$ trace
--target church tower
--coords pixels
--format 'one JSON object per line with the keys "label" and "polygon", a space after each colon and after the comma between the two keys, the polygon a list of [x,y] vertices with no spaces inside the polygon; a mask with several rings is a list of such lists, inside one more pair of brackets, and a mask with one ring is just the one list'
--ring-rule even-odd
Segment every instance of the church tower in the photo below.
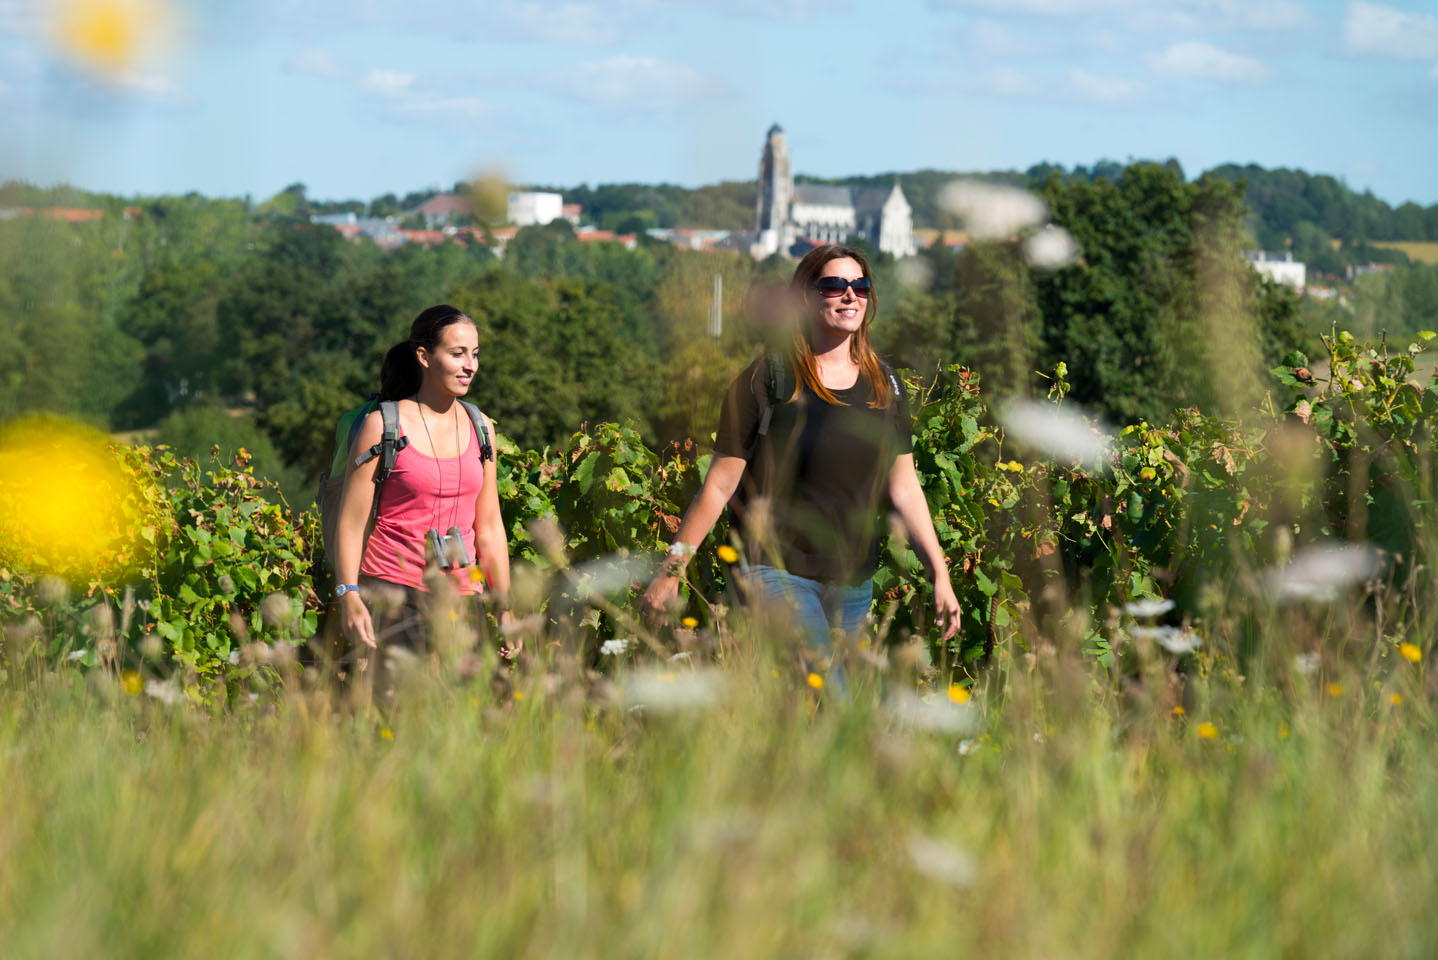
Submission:
{"label": "church tower", "polygon": [[756,230],[759,244],[767,255],[778,251],[785,243],[787,227],[791,219],[794,190],[788,145],[783,129],[776,122],[768,132],[759,167],[756,209]]}

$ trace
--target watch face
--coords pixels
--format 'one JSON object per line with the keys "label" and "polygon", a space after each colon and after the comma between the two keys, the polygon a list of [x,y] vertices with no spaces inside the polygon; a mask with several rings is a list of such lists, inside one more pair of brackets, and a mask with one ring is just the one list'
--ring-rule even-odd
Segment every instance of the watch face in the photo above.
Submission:
{"label": "watch face", "polygon": [[342,596],[352,588],[348,585],[341,584],[337,586],[334,591],[334,596],[338,598]]}

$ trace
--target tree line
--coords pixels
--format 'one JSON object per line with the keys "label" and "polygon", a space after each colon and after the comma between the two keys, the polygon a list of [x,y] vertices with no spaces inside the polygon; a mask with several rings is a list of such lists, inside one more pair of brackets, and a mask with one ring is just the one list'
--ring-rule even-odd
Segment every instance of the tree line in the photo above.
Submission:
{"label": "tree line", "polygon": [[[335,420],[376,388],[380,359],[422,307],[447,300],[475,317],[484,347],[474,395],[502,431],[526,449],[560,445],[583,421],[630,421],[652,447],[692,436],[704,444],[714,428],[722,386],[760,349],[763,333],[747,320],[743,295],[753,282],[783,283],[793,267],[784,260],[688,251],[644,238],[633,251],[615,243],[580,242],[567,222],[520,230],[501,259],[481,243],[409,244],[389,252],[275,208],[193,195],[132,199],[10,185],[0,192],[0,203],[71,204],[104,209],[103,219],[81,223],[18,215],[0,223],[0,417],[41,410],[78,417],[115,432],[144,430],[188,453],[207,453],[211,443],[249,447],[259,468],[302,498],[330,456]],[[1075,399],[1117,422],[1162,418],[1177,406],[1220,408],[1231,397],[1218,370],[1258,371],[1292,349],[1310,348],[1324,318],[1285,289],[1258,278],[1239,256],[1253,240],[1243,190],[1219,176],[1188,182],[1173,165],[1132,164],[1111,177],[1048,176],[1041,191],[1054,216],[1079,242],[1081,261],[1050,273],[1029,266],[1018,243],[972,244],[961,251],[938,246],[903,264],[874,254],[880,312],[873,339],[897,364],[933,378],[954,362],[977,368],[1000,395],[1042,387],[1033,374],[1066,360]],[[1403,317],[1422,296],[1377,296],[1365,300],[1373,329],[1423,320]],[[724,335],[715,341],[706,332],[714,274],[724,280]]]}

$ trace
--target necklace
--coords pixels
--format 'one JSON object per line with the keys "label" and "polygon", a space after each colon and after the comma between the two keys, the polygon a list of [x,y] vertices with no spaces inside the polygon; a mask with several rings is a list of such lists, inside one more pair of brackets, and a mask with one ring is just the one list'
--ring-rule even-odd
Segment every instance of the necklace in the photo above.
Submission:
{"label": "necklace", "polygon": [[[416,398],[415,403],[421,419],[436,467],[439,483],[439,488],[436,499],[432,525],[437,530],[444,503],[444,475],[442,467],[442,458],[438,457],[438,452],[429,429],[423,406]],[[462,473],[463,465],[456,455],[457,471],[456,484],[451,513],[451,527],[457,518],[459,489],[462,482]],[[458,455],[460,438],[458,417],[450,416],[455,424],[455,449]]]}

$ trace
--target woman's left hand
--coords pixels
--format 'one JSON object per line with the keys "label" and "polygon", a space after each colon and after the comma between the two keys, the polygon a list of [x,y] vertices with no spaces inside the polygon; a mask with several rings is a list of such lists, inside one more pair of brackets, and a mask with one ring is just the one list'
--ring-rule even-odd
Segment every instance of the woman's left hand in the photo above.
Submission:
{"label": "woman's left hand", "polygon": [[[507,660],[514,660],[523,650],[523,637],[516,636],[512,642],[502,642],[499,651],[501,657]],[[497,618],[501,631],[515,622],[513,612],[507,608],[499,611]]]}
{"label": "woman's left hand", "polygon": [[953,637],[960,628],[962,616],[959,603],[948,577],[944,575],[936,579],[934,590],[935,613],[937,622],[942,631],[942,639],[947,640]]}

